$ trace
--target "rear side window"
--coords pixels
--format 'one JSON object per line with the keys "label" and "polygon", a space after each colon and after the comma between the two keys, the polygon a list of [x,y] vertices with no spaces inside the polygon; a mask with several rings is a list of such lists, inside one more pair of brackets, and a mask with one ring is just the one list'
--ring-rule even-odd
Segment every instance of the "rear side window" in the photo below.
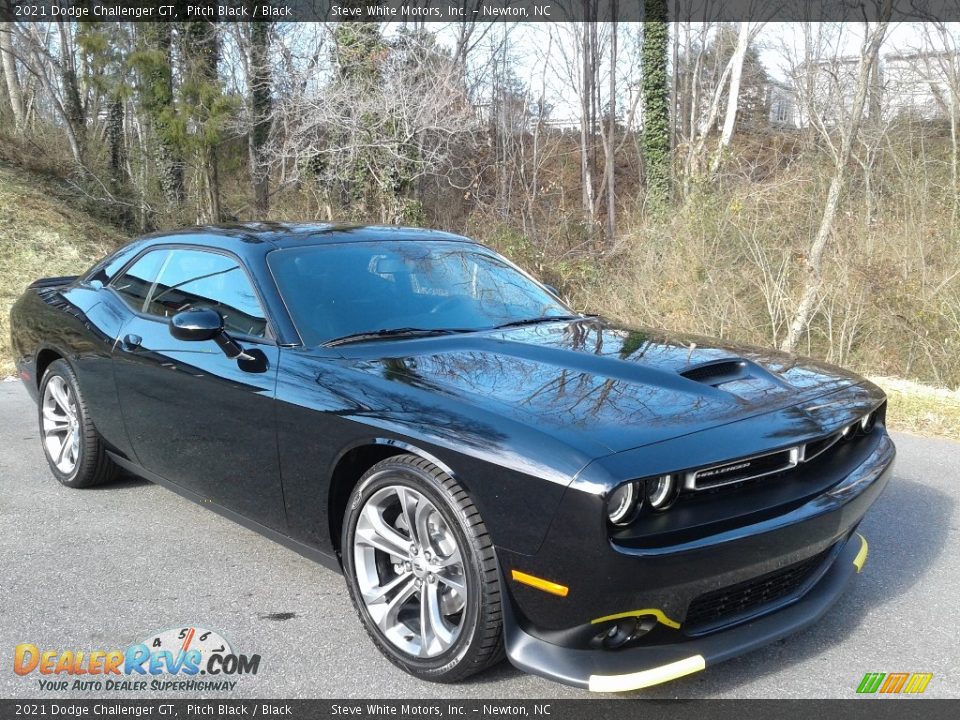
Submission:
{"label": "rear side window", "polygon": [[96,283],[103,285],[108,285],[117,273],[125,266],[128,261],[138,253],[142,246],[142,242],[134,242],[100,261],[83,276],[84,281],[89,284]]}
{"label": "rear side window", "polygon": [[256,293],[242,267],[231,257],[216,253],[187,249],[172,249],[165,260],[156,283],[144,307],[144,312],[161,317],[169,317],[188,308],[203,307],[215,309],[223,315],[225,328],[231,334],[252,337],[264,337],[266,333],[266,317]]}
{"label": "rear side window", "polygon": [[113,284],[114,290],[137,312],[144,312],[146,301],[170,251],[165,249],[148,252],[139,259],[117,280]]}

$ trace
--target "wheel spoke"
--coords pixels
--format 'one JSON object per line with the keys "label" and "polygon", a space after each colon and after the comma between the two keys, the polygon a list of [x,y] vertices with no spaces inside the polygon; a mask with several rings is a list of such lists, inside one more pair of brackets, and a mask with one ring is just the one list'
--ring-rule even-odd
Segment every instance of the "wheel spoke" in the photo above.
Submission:
{"label": "wheel spoke", "polygon": [[357,541],[393,556],[405,558],[407,554],[409,542],[397,531],[388,525],[377,509],[368,504],[364,509],[357,527],[356,536]]}
{"label": "wheel spoke", "polygon": [[419,539],[421,547],[432,551],[436,555],[438,550],[434,545],[428,524],[428,520],[430,516],[435,510],[431,504],[425,501],[417,504],[415,518],[415,533]]}
{"label": "wheel spoke", "polygon": [[421,543],[421,537],[415,524],[415,519],[416,513],[422,503],[418,503],[416,497],[406,488],[399,486],[396,489],[401,509],[401,513],[406,523],[411,541],[418,544]]}
{"label": "wheel spoke", "polygon": [[59,378],[53,378],[50,383],[50,387],[52,396],[59,408],[68,416],[71,414],[71,403],[69,399],[68,391],[64,382]]}
{"label": "wheel spoke", "polygon": [[441,582],[454,590],[463,597],[465,597],[466,588],[462,575],[455,575],[447,570],[437,574],[438,581]]}
{"label": "wheel spoke", "polygon": [[442,568],[448,568],[462,565],[462,560],[459,548],[455,548],[451,554],[447,556],[438,556],[435,564]]}
{"label": "wheel spoke", "polygon": [[69,431],[70,427],[68,422],[63,419],[58,420],[51,420],[44,423],[43,431],[45,436],[53,435]]}
{"label": "wheel spoke", "polygon": [[56,464],[58,465],[62,464],[67,455],[66,456],[67,451],[72,445],[72,434],[68,433],[64,438],[57,457]]}
{"label": "wheel spoke", "polygon": [[405,585],[402,585],[396,595],[389,601],[385,603],[378,603],[368,606],[372,616],[377,624],[384,633],[390,632],[398,623],[398,615],[401,607],[414,595],[416,588],[412,577],[407,577]]}
{"label": "wheel spoke", "polygon": [[408,572],[403,572],[384,585],[376,586],[363,593],[364,600],[369,604],[381,602],[390,592],[413,579],[412,573]]}
{"label": "wheel spoke", "polygon": [[45,407],[43,409],[43,416],[45,420],[56,422],[67,422],[69,418],[65,413],[57,413],[53,407]]}
{"label": "wheel spoke", "polygon": [[445,625],[440,608],[440,602],[438,590],[436,583],[425,583],[421,589],[420,607],[421,641],[421,656],[431,656],[441,653],[449,647],[454,638],[453,634]]}

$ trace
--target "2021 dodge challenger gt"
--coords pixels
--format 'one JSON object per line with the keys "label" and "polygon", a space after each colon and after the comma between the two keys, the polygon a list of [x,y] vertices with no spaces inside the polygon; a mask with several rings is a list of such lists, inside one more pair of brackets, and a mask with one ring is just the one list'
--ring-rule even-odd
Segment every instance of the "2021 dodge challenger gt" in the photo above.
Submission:
{"label": "2021 dodge challenger gt", "polygon": [[628,328],[575,313],[552,291],[491,250],[463,237],[418,229],[251,223],[168,232],[133,241],[80,276],[35,281],[12,308],[12,338],[20,377],[37,401],[42,444],[52,472],[63,485],[80,488],[107,482],[120,467],[162,484],[343,573],[357,612],[374,644],[394,663],[419,678],[455,682],[506,657],[523,670],[594,691],[627,691],[686,675],[817,622],[866,560],[867,544],[856,527],[889,480],[895,449],[885,429],[885,397],[877,387],[843,370],[786,354]]}

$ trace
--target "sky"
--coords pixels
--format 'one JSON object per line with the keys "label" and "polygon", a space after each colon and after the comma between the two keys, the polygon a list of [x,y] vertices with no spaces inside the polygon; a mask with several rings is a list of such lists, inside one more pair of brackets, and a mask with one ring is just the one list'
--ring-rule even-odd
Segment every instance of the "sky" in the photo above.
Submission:
{"label": "sky", "polygon": [[[518,78],[529,87],[535,98],[543,92],[548,103],[553,106],[552,117],[575,122],[579,116],[578,101],[572,86],[572,78],[577,66],[574,36],[578,28],[565,23],[514,23],[509,32],[511,64]],[[787,80],[789,68],[798,62],[803,53],[803,37],[801,23],[768,23],[760,27],[754,41],[767,72],[774,80]],[[621,23],[620,30],[621,59],[616,68],[621,95],[618,101],[622,112],[628,107],[641,79],[636,57],[641,39],[638,23]],[[907,52],[921,48],[925,34],[923,23],[895,23],[890,26],[881,51],[882,55]],[[863,39],[864,26],[860,23],[832,23],[821,28],[834,36],[829,44],[830,52],[845,56],[858,56]],[[505,30],[502,25],[494,24],[475,54],[476,60],[491,52],[491,46],[499,43]],[[438,24],[430,28],[437,31],[442,42],[452,43],[453,26]],[[960,38],[960,23],[949,23],[953,36]],[[608,71],[606,63],[601,73],[605,77]]]}

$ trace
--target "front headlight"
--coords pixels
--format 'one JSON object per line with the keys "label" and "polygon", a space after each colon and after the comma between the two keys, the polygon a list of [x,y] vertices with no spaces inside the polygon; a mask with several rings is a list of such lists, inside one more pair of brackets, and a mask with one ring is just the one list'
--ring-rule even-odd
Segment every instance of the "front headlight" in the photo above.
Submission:
{"label": "front headlight", "polygon": [[607,501],[608,520],[615,525],[623,525],[629,523],[633,518],[642,497],[637,490],[636,483],[630,482],[619,487],[611,493]]}
{"label": "front headlight", "polygon": [[664,475],[662,476],[648,479],[645,483],[646,489],[646,500],[653,510],[665,510],[672,504],[678,493],[678,484],[674,475]]}

